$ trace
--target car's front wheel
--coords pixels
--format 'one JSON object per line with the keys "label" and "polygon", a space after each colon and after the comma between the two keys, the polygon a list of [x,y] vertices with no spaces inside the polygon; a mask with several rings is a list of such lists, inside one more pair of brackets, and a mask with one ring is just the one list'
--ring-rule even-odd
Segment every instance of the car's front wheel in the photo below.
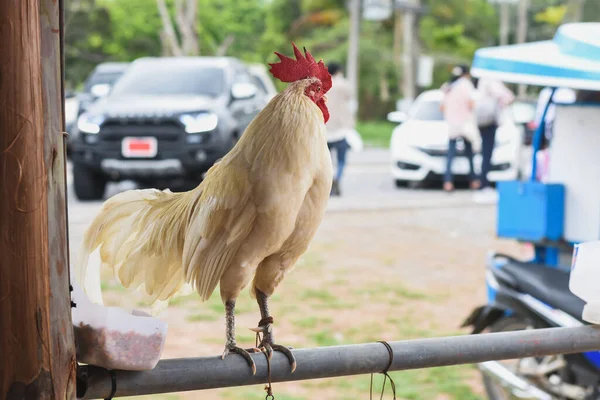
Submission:
{"label": "car's front wheel", "polygon": [[73,168],[73,182],[75,194],[78,199],[84,201],[99,200],[103,199],[104,194],[107,183],[107,179],[102,175],[82,164],[74,163]]}
{"label": "car's front wheel", "polygon": [[408,186],[408,181],[400,179],[397,179],[394,181],[396,188],[404,188]]}

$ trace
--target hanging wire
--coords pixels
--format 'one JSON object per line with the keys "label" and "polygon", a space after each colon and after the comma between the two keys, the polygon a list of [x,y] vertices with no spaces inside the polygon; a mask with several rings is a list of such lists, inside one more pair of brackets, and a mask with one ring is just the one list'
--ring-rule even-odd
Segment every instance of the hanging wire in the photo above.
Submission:
{"label": "hanging wire", "polygon": [[[394,357],[393,353],[393,349],[391,347],[388,343],[384,341],[380,341],[386,348],[388,352],[389,356],[389,361],[387,367],[381,372],[384,376],[384,380],[383,382],[382,389],[380,397],[380,400],[382,400],[384,395],[387,381],[389,379],[393,394],[393,399],[396,400],[396,388],[395,383],[391,376],[388,373],[389,369],[392,365]],[[371,374],[370,381],[370,400],[373,400],[373,374]]]}
{"label": "hanging wire", "polygon": [[[262,352],[265,354],[267,365],[268,380],[268,384],[265,386],[265,390],[267,394],[265,398],[267,400],[275,400],[275,398],[272,391],[271,370],[271,365],[270,363],[269,352],[267,351]],[[262,338],[259,332],[256,333],[255,347],[258,348],[259,344],[262,342]]]}
{"label": "hanging wire", "polygon": [[268,385],[265,386],[265,390],[267,394],[265,398],[267,400],[274,400],[275,398],[272,391],[271,372],[271,366],[268,352],[264,352],[266,358],[267,364],[268,381]]}

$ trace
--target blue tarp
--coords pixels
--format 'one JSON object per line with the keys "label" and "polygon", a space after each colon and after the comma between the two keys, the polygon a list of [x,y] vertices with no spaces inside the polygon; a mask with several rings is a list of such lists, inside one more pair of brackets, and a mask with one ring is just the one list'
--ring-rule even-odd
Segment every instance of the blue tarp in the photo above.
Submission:
{"label": "blue tarp", "polygon": [[600,23],[574,23],[562,25],[557,31],[553,40],[514,45],[485,48],[476,51],[471,70],[471,74],[476,77],[491,77],[510,83],[521,83],[531,85],[558,87],[569,87],[575,89],[600,90]]}

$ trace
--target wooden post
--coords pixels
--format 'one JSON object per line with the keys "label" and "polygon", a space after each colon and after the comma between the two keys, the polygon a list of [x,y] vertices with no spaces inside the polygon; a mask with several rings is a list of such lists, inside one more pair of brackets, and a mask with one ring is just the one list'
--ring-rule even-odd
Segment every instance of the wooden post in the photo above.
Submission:
{"label": "wooden post", "polygon": [[0,6],[0,190],[0,399],[75,399],[75,381],[76,363],[70,307],[66,208],[63,103],[61,38],[62,34],[62,0],[1,0]]}

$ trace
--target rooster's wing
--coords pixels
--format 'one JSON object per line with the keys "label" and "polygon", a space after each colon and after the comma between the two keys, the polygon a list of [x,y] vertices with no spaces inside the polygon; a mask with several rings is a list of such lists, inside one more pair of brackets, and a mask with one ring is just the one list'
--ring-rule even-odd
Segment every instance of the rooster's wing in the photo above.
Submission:
{"label": "rooster's wing", "polygon": [[227,267],[231,265],[241,245],[252,229],[257,214],[256,207],[252,200],[252,190],[248,174],[248,169],[227,161],[222,161],[211,169],[202,185],[202,192],[192,214],[186,232],[183,252],[182,263],[186,280],[196,288],[203,301],[207,300],[211,295]]}

